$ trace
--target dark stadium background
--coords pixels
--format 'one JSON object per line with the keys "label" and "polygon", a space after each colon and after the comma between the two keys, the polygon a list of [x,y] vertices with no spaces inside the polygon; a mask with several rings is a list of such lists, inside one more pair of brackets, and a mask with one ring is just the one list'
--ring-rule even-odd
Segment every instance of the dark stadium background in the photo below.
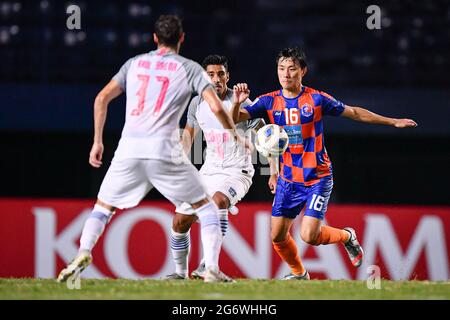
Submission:
{"label": "dark stadium background", "polygon": [[[386,116],[412,118],[420,124],[418,128],[406,130],[360,124],[330,117],[325,120],[325,135],[326,145],[334,166],[335,186],[332,199],[333,203],[450,204],[449,188],[450,140],[450,1],[348,1],[314,0],[293,1],[283,0],[221,1],[44,1],[0,0],[0,164],[1,172],[0,197],[95,198],[118,141],[124,115],[124,95],[110,105],[104,139],[105,148],[104,165],[100,170],[92,169],[87,162],[92,140],[92,108],[95,95],[129,57],[155,48],[151,35],[154,21],[160,14],[174,13],[183,16],[186,41],[180,54],[199,62],[209,53],[225,54],[230,60],[231,83],[247,81],[252,91],[251,98],[278,88],[274,58],[281,48],[292,45],[302,46],[307,52],[309,69],[303,84],[325,91],[350,105],[360,105]],[[256,176],[245,201],[271,200],[266,177]],[[66,27],[66,8],[70,3],[81,6],[81,30],[68,31]],[[368,30],[366,8],[372,3],[382,8],[382,30]],[[150,198],[161,198],[157,191],[151,191]]]}

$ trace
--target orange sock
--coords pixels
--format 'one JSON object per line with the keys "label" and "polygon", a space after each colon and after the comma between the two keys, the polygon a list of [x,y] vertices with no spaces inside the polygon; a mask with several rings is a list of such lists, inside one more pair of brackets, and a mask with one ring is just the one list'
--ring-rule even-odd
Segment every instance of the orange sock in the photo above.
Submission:
{"label": "orange sock", "polygon": [[275,250],[281,258],[283,260],[288,263],[292,271],[296,275],[302,275],[305,273],[305,269],[298,254],[297,245],[289,233],[287,239],[281,242],[273,242],[273,246]]}
{"label": "orange sock", "polygon": [[315,245],[323,245],[337,243],[344,243],[348,241],[350,237],[349,232],[346,231],[342,229],[339,229],[328,226],[321,226],[321,231],[317,240],[316,241]]}

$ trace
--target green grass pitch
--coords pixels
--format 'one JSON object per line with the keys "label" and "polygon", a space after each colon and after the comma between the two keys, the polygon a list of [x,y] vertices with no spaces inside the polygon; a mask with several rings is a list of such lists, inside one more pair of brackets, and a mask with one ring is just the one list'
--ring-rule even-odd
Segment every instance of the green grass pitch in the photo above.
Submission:
{"label": "green grass pitch", "polygon": [[197,280],[173,280],[169,281],[157,280],[144,280],[106,279],[102,280],[88,279],[81,279],[80,289],[68,289],[67,285],[58,283],[54,280],[48,279],[0,279],[0,299],[133,299],[196,300],[247,299],[264,300],[293,299],[297,300],[308,299],[318,300],[325,299],[450,299],[450,281],[444,282],[416,281],[392,281],[382,280],[380,289],[368,289],[365,281],[330,280],[292,281],[268,280],[238,280],[234,283],[224,283],[210,284]]}

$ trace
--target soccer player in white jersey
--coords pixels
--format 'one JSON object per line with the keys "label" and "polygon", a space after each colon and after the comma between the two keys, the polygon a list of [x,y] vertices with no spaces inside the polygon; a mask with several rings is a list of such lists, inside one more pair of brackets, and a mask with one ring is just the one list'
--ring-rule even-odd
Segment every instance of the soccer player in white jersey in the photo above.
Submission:
{"label": "soccer player in white jersey", "polygon": [[[187,154],[190,149],[191,145],[199,129],[203,131],[207,145],[205,162],[200,170],[201,176],[207,192],[219,208],[219,218],[223,237],[225,236],[228,226],[228,210],[245,196],[251,186],[254,170],[251,160],[251,154],[240,152],[242,150],[223,128],[208,106],[207,102],[200,96],[195,96],[188,107],[187,122],[183,134],[183,144]],[[188,256],[190,249],[190,227],[197,219],[197,213],[188,202],[181,205],[177,207],[173,222],[170,241],[172,254],[175,264],[175,273],[168,275],[165,279],[188,279]],[[230,77],[228,69],[228,63],[226,57],[218,55],[208,55],[201,64],[211,79],[218,95],[228,111],[234,104],[244,107],[251,104],[247,93],[240,91],[235,91],[227,87]],[[239,123],[237,129],[243,133],[247,133],[251,129],[257,130],[265,124],[262,118]],[[195,278],[204,278],[205,272],[205,262],[203,258],[198,268],[192,272],[191,276]]]}
{"label": "soccer player in white jersey", "polygon": [[94,140],[88,161],[95,168],[101,167],[103,150],[102,135],[109,102],[123,92],[127,92],[126,111],[126,119],[121,138],[113,159],[101,186],[95,206],[85,222],[80,241],[79,253],[74,259],[58,276],[58,281],[62,282],[85,269],[92,261],[91,251],[117,208],[121,209],[135,207],[149,191],[154,187],[177,207],[186,202],[195,208],[201,224],[201,234],[207,269],[204,282],[226,281],[218,267],[218,262],[222,239],[217,207],[214,202],[210,201],[201,182],[200,174],[187,158],[180,142],[173,133],[179,131],[178,124],[191,96],[195,92],[207,102],[213,114],[227,131],[231,138],[243,145],[243,141],[237,134],[234,123],[216,93],[210,79],[200,65],[193,61],[178,55],[184,36],[180,18],[170,15],[159,17],[155,24],[153,38],[157,46],[157,50],[134,57],[128,60],[113,78],[96,97],[94,107]]}

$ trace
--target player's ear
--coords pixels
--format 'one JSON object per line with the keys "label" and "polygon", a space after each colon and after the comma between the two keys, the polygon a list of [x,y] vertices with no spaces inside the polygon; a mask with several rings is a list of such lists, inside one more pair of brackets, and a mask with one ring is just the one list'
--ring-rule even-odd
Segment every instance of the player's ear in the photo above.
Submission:
{"label": "player's ear", "polygon": [[185,38],[185,33],[183,32],[180,37],[179,42],[180,44],[184,42]]}
{"label": "player's ear", "polygon": [[306,65],[302,70],[302,79],[306,74],[308,70]]}
{"label": "player's ear", "polygon": [[156,33],[153,33],[153,41],[156,42],[154,43],[158,45],[159,43],[158,37],[157,37]]}

